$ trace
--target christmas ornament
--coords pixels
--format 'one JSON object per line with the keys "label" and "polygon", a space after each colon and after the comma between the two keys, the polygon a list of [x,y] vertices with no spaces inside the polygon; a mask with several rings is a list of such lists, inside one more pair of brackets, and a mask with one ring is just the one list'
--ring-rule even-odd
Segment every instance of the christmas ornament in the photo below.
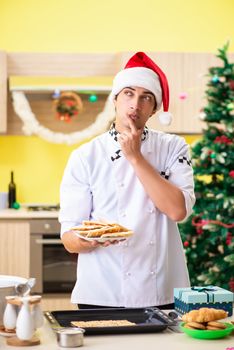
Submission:
{"label": "christmas ornament", "polygon": [[62,92],[58,95],[59,97],[54,100],[54,103],[56,112],[56,116],[59,120],[67,122],[70,122],[72,118],[73,117],[77,116],[82,110],[83,106],[82,101],[78,94],[74,92],[69,91],[67,92]]}
{"label": "christmas ornament", "polygon": [[183,100],[187,99],[188,95],[187,93],[183,92],[182,91],[179,95],[179,99]]}
{"label": "christmas ornament", "polygon": [[96,102],[97,102],[98,98],[97,95],[93,94],[89,96],[89,101],[93,103]]}
{"label": "christmas ornament", "polygon": [[212,77],[212,82],[216,84],[217,83],[219,82],[219,77],[216,75]]}
{"label": "christmas ornament", "polygon": [[234,170],[232,170],[229,172],[229,176],[233,178],[234,178]]}
{"label": "christmas ornament", "polygon": [[234,104],[233,103],[230,103],[227,105],[227,109],[230,111],[234,109]]}
{"label": "christmas ornament", "polygon": [[229,82],[229,86],[231,90],[234,90],[234,80],[232,80]]}

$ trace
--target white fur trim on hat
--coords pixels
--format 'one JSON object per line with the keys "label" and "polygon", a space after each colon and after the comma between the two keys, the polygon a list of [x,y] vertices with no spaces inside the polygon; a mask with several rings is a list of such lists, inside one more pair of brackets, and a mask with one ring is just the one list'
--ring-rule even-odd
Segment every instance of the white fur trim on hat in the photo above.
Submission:
{"label": "white fur trim on hat", "polygon": [[159,120],[161,124],[167,126],[171,124],[172,118],[172,114],[169,112],[160,112],[160,114],[158,116]]}
{"label": "white fur trim on hat", "polygon": [[160,83],[158,75],[152,70],[147,68],[141,67],[136,67],[132,68],[127,68],[118,72],[113,81],[113,87],[111,93],[111,97],[113,100],[117,94],[123,89],[127,87],[133,87],[133,86],[145,88],[154,94],[157,104],[157,110],[161,109],[162,101],[162,92]]}

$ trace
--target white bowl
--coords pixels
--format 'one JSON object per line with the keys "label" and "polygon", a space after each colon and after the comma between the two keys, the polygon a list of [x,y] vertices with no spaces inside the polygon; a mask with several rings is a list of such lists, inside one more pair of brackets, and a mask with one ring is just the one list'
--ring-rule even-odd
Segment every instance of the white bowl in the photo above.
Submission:
{"label": "white bowl", "polygon": [[27,281],[27,279],[22,277],[6,275],[0,275],[0,326],[3,325],[3,316],[6,304],[6,303],[5,297],[8,296],[15,295],[15,286],[20,283],[26,283]]}

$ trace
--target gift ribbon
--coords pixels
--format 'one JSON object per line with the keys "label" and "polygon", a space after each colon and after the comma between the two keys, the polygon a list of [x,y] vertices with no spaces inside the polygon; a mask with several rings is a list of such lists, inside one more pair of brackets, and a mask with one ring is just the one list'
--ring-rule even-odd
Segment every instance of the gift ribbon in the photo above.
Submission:
{"label": "gift ribbon", "polygon": [[214,296],[213,292],[217,290],[218,289],[216,289],[212,287],[191,287],[191,289],[189,290],[184,290],[180,291],[179,298],[182,299],[182,294],[186,292],[187,293],[193,291],[200,292],[204,292],[207,296],[207,302],[214,302]]}

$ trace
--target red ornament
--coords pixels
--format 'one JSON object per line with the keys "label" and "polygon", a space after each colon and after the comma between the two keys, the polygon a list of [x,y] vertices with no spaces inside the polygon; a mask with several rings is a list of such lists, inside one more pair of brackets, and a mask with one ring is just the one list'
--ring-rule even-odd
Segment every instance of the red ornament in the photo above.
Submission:
{"label": "red ornament", "polygon": [[234,170],[232,170],[229,172],[229,176],[233,178],[234,178]]}
{"label": "red ornament", "polygon": [[234,90],[234,80],[231,80],[229,83],[230,89],[233,90]]}
{"label": "red ornament", "polygon": [[232,233],[231,232],[227,232],[226,240],[226,244],[229,245],[232,243]]}
{"label": "red ornament", "polygon": [[185,246],[183,247],[188,247],[189,246],[189,242],[187,241],[185,241],[183,245]]}
{"label": "red ornament", "polygon": [[232,277],[229,282],[229,287],[232,292],[234,292],[234,278]]}
{"label": "red ornament", "polygon": [[198,235],[200,235],[204,232],[203,231],[201,227],[197,227],[196,231]]}
{"label": "red ornament", "polygon": [[230,144],[234,143],[232,141],[232,140],[227,137],[228,136],[223,135],[221,136],[217,136],[214,141],[214,143]]}

